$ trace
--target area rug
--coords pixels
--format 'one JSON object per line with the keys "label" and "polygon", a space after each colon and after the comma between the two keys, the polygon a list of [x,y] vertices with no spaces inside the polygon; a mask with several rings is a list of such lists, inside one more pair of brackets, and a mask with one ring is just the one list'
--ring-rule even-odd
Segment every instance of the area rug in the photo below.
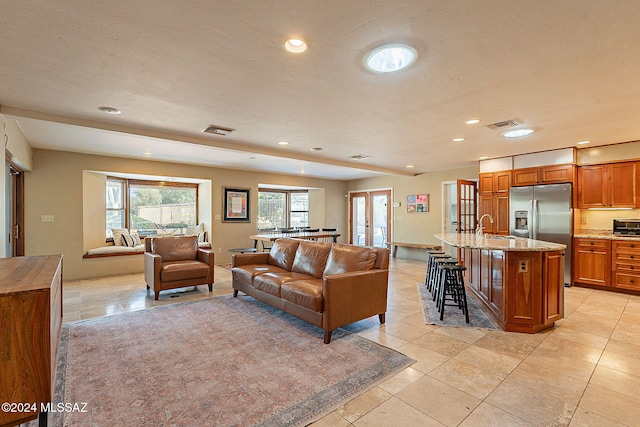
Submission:
{"label": "area rug", "polygon": [[[445,307],[445,313],[442,322],[435,302],[432,298],[432,295],[423,283],[418,283],[417,288],[421,303],[426,324],[459,327],[472,327],[490,329],[499,329],[497,325],[489,318],[487,317],[479,306],[475,296],[467,292],[467,304],[469,312],[469,318],[470,322],[466,324],[466,319],[464,314],[461,310],[454,306],[449,306]],[[452,301],[447,301],[448,305]]]}
{"label": "area rug", "polygon": [[210,299],[162,306],[151,309],[73,323],[64,326],[54,402],[78,404],[85,412],[75,411],[50,414],[50,424],[58,426],[295,426],[307,425],[415,362],[407,356],[341,329],[334,331],[331,344],[323,344],[323,330],[247,296],[237,297],[225,296]]}

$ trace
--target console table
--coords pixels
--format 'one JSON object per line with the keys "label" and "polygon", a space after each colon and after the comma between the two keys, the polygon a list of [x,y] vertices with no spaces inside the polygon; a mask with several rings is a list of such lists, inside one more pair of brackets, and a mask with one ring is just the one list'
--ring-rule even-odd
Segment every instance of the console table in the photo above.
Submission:
{"label": "console table", "polygon": [[35,405],[25,412],[12,412],[0,411],[0,426],[14,426],[38,418],[40,426],[47,425],[47,413],[40,413],[41,406],[52,401],[55,380],[57,355],[62,324],[62,255],[49,255],[0,259],[0,402],[20,404],[29,403]]}

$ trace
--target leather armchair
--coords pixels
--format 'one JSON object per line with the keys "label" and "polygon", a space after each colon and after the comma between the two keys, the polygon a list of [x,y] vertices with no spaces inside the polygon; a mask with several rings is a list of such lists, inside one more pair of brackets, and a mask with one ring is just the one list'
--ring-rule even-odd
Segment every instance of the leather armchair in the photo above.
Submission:
{"label": "leather armchair", "polygon": [[155,294],[155,300],[158,300],[160,291],[191,286],[207,284],[210,293],[213,289],[214,275],[214,253],[210,250],[198,248],[197,236],[181,236],[179,237],[155,237],[145,239],[144,274],[148,289],[152,289]]}

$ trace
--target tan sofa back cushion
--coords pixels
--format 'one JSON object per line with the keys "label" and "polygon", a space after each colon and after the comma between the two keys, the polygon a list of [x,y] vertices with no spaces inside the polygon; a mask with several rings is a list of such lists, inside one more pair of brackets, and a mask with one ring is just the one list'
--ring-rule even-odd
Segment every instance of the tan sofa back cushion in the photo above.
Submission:
{"label": "tan sofa back cushion", "polygon": [[338,274],[355,271],[363,271],[372,269],[375,266],[377,251],[373,248],[339,244],[332,244],[331,250],[327,262],[324,275]]}
{"label": "tan sofa back cushion", "polygon": [[182,236],[180,237],[170,237],[152,238],[151,245],[151,252],[159,255],[163,258],[160,260],[164,263],[165,262],[179,261],[186,260],[195,260],[197,256],[198,245],[197,236]]}
{"label": "tan sofa back cushion", "polygon": [[299,244],[292,267],[292,271],[307,274],[317,278],[321,278],[325,269],[330,250],[331,250],[331,245],[323,243],[308,241],[304,241]]}
{"label": "tan sofa back cushion", "polygon": [[300,242],[298,240],[290,239],[277,239],[274,243],[270,251],[268,259],[268,264],[277,266],[284,269],[291,271],[294,259]]}

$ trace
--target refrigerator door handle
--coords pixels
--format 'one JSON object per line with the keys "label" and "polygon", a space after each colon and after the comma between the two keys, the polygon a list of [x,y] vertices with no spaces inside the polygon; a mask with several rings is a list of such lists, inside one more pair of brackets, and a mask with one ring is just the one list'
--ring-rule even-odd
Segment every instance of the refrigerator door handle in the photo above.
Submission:
{"label": "refrigerator door handle", "polygon": [[537,240],[538,236],[538,223],[539,217],[538,219],[539,214],[538,209],[538,200],[534,199],[532,202],[533,206],[533,227],[532,238]]}

